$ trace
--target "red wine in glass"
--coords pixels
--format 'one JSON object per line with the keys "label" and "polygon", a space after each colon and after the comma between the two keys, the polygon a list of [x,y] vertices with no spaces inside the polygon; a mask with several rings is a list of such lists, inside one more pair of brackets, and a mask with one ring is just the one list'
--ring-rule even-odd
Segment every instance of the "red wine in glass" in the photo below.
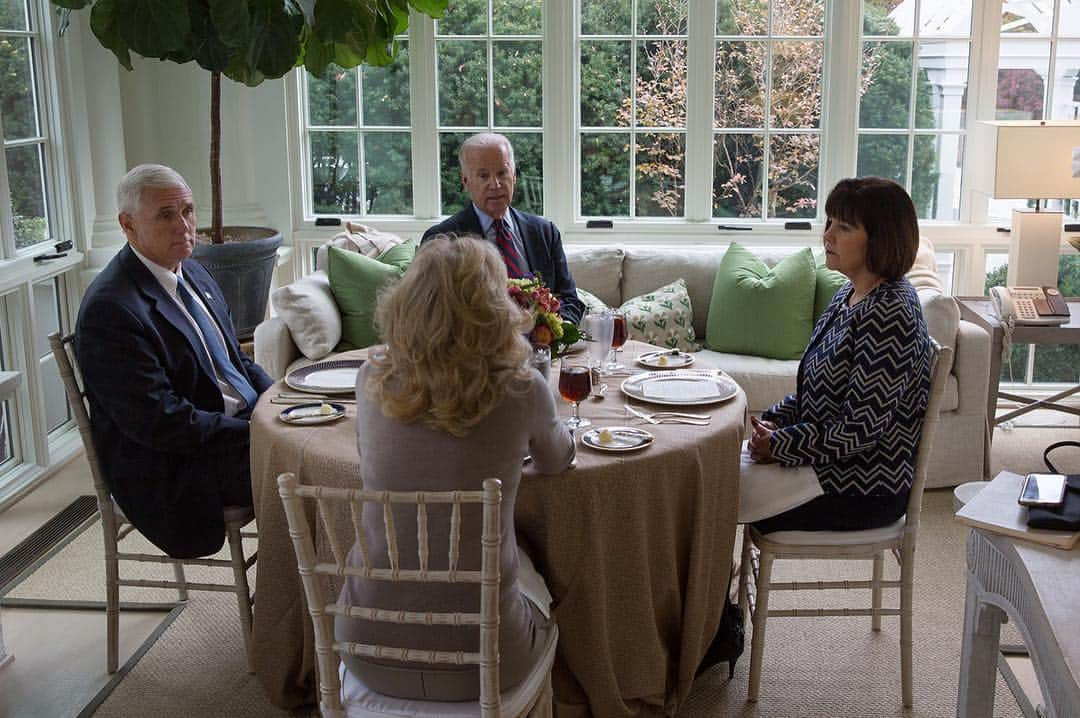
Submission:
{"label": "red wine in glass", "polygon": [[617,349],[621,348],[627,339],[627,329],[625,316],[621,314],[613,314],[613,320],[614,322],[613,327],[614,329],[612,343],[612,348]]}
{"label": "red wine in glass", "polygon": [[559,384],[559,391],[564,400],[571,402],[579,402],[587,398],[591,390],[591,379],[588,367],[583,365],[570,366],[564,365],[560,371]]}

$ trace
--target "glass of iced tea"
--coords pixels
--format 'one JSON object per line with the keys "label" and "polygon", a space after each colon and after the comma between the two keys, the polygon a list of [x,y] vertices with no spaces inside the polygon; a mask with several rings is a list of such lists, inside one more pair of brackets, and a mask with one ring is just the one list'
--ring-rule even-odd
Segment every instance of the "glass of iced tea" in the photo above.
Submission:
{"label": "glass of iced tea", "polygon": [[579,416],[579,404],[591,393],[591,379],[590,370],[587,362],[564,357],[560,362],[559,391],[563,399],[571,403],[571,417],[566,420],[566,424],[573,430],[582,427],[590,426],[592,422]]}
{"label": "glass of iced tea", "polygon": [[628,337],[628,333],[626,315],[622,312],[613,312],[613,335],[611,348],[606,369],[610,372],[626,368],[618,362],[618,354]]}

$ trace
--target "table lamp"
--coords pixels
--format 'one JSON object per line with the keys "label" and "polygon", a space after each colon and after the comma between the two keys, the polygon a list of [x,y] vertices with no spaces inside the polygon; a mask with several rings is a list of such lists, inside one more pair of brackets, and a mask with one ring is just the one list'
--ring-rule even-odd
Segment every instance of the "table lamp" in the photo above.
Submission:
{"label": "table lamp", "polygon": [[1035,199],[1035,209],[1014,209],[1012,213],[1010,246],[1007,279],[1008,286],[1057,286],[1061,245],[1063,212],[1040,209],[1040,202],[1047,198],[1080,198],[1080,121],[994,121],[978,123],[991,129],[989,140],[992,144],[985,148],[995,157],[992,185],[986,188],[987,194],[998,199]]}

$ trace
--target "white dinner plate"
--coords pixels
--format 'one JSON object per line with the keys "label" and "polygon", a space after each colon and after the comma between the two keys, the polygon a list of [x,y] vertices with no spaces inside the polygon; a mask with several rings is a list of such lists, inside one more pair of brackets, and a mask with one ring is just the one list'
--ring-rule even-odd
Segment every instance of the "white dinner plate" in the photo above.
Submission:
{"label": "white dinner plate", "polygon": [[635,427],[619,426],[591,428],[582,435],[582,443],[591,448],[602,451],[619,452],[634,451],[648,446],[654,441],[654,436],[646,430]]}
{"label": "white dinner plate", "polygon": [[354,393],[358,372],[365,360],[359,359],[346,359],[342,360],[333,360],[315,363],[295,370],[286,376],[285,381],[287,385],[296,390],[311,393],[336,394]]}
{"label": "white dinner plate", "polygon": [[345,416],[345,408],[342,404],[330,402],[313,402],[294,405],[280,412],[279,416],[282,421],[292,424],[311,425],[332,422]]}
{"label": "white dinner plate", "polygon": [[673,354],[670,350],[664,350],[646,353],[639,355],[637,359],[638,363],[651,368],[668,369],[676,369],[686,367],[694,363],[695,357],[689,353],[679,351]]}
{"label": "white dinner plate", "polygon": [[630,397],[655,404],[683,406],[711,404],[728,400],[738,394],[738,386],[729,378],[716,372],[696,371],[663,371],[640,374],[624,380],[621,385],[621,390]]}

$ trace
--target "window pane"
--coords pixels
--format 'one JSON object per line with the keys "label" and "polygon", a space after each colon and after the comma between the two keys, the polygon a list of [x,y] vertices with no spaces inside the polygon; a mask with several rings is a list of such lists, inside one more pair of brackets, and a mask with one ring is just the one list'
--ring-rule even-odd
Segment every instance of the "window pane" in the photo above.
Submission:
{"label": "window pane", "polygon": [[1062,2],[1059,7],[1060,16],[1059,25],[1059,36],[1064,37],[1080,37],[1080,4],[1074,1],[1072,2]]}
{"label": "window pane", "polygon": [[862,85],[865,89],[860,99],[859,114],[859,128],[904,128],[908,126],[911,84],[912,42],[864,42],[862,56]]}
{"label": "window pane", "polygon": [[722,41],[717,43],[715,81],[714,128],[759,128],[764,126],[765,55],[767,46],[764,42]]}
{"label": "window pane", "polygon": [[638,22],[637,27],[640,34],[674,35],[687,34],[687,0],[659,0],[639,1],[637,5],[638,13]]}
{"label": "window pane", "polygon": [[436,33],[443,34],[476,35],[485,33],[487,29],[488,0],[455,0],[449,3],[444,17],[436,23]]}
{"label": "window pane", "polygon": [[[1025,67],[1006,67],[998,70],[998,80],[995,118],[1001,120],[1020,120],[1043,119],[1045,92],[1046,94],[1045,80],[1049,59],[1045,56],[1045,61],[1033,60],[1033,66]],[[1043,49],[1048,51],[1048,44],[1038,43]],[[1030,48],[1034,49],[1036,45],[1025,43]]]}
{"label": "window pane", "polygon": [[439,80],[438,88],[439,116],[442,126],[471,127],[486,126],[488,102],[486,44],[482,41],[456,41],[444,40],[437,43],[438,54]]}
{"label": "window pane", "polygon": [[906,183],[907,152],[908,142],[908,135],[878,134],[860,134],[857,152],[857,175],[861,177],[868,176],[879,176],[891,179],[902,185]]}
{"label": "window pane", "polygon": [[773,0],[773,34],[784,36],[822,36],[824,31],[824,0]]}
{"label": "window pane", "polygon": [[65,396],[62,382],[48,343],[48,334],[62,331],[59,309],[59,279],[53,278],[33,284],[32,293],[34,306],[33,351],[41,371],[46,425],[47,430],[51,432],[69,420],[69,409]]}
{"label": "window pane", "polygon": [[921,134],[914,137],[912,175],[910,192],[920,219],[930,219],[954,221],[959,219],[959,210],[961,185],[960,151],[960,136],[956,134],[939,134],[925,135]]}
{"label": "window pane", "polygon": [[864,0],[863,33],[869,36],[912,36],[914,32],[914,2],[897,3],[896,0]]}
{"label": "window pane", "polygon": [[20,30],[24,31],[29,29],[29,19],[25,0],[0,0],[0,29],[5,30]]}
{"label": "window pane", "polygon": [[581,213],[587,216],[629,216],[629,204],[630,133],[613,133],[609,134],[584,134],[581,139]]}
{"label": "window pane", "polygon": [[627,34],[631,33],[631,3],[624,0],[581,0],[581,35],[588,35]]}
{"label": "window pane", "polygon": [[919,66],[917,82],[915,127],[920,128],[930,128],[956,130],[964,127],[965,118],[963,104],[966,96],[969,53],[969,43],[965,41],[940,41],[922,42],[919,46]]}
{"label": "window pane", "polygon": [[358,175],[359,159],[356,134],[341,132],[311,132],[311,173],[313,188],[313,208],[315,213],[334,214],[359,214],[359,180]]}
{"label": "window pane", "polygon": [[717,0],[717,35],[766,35],[768,30],[768,0]]}
{"label": "window pane", "polygon": [[[1073,344],[1069,345],[1038,345],[1035,349],[1035,381],[1068,383],[1073,384],[1080,382],[1080,345]],[[1071,252],[1061,256],[1059,267],[1059,287],[1065,296],[1080,296],[1080,255]]]}
{"label": "window pane", "polygon": [[649,41],[639,43],[637,58],[636,116],[637,126],[656,127],[686,127],[686,41]]}
{"label": "window pane", "polygon": [[816,128],[820,126],[821,113],[822,42],[811,42],[783,41],[774,43],[773,52],[771,111],[773,126],[787,128]]}
{"label": "window pane", "polygon": [[43,157],[44,144],[36,144],[5,148],[4,152],[7,168],[15,233],[16,247],[20,249],[47,240],[51,235],[46,208],[46,181]]}
{"label": "window pane", "polygon": [[[1053,87],[1053,105],[1050,119],[1061,120],[1080,120],[1080,40],[1060,40],[1057,44],[1056,76]],[[1080,17],[1076,17],[1076,22],[1080,24]],[[1076,28],[1076,32],[1080,34],[1080,28]]]}
{"label": "window pane", "polygon": [[309,123],[315,126],[342,126],[353,127],[357,124],[356,103],[356,70],[347,70],[331,65],[321,78],[307,74]]}
{"label": "window pane", "polygon": [[514,202],[514,206],[524,211],[536,214],[543,214],[543,133],[515,133],[509,136],[514,149],[517,179]]}
{"label": "window pane", "polygon": [[493,33],[505,35],[542,34],[542,0],[493,0]]}
{"label": "window pane", "polygon": [[672,133],[641,133],[637,135],[636,156],[636,217],[674,217],[683,215],[685,182],[684,177],[685,151],[685,135]]}
{"label": "window pane", "polygon": [[1021,0],[1002,0],[1002,13],[1001,32],[1019,34],[1038,34],[1049,35],[1052,28],[1053,3],[1032,2]]}
{"label": "window pane", "polygon": [[5,400],[0,403],[0,469],[5,469],[14,464],[15,455],[13,437],[8,430],[8,425],[13,425],[13,421],[9,417],[11,410],[10,402]]}
{"label": "window pane", "polygon": [[363,123],[368,126],[392,126],[407,127],[410,123],[409,72],[409,54],[407,42],[401,41],[399,54],[392,64],[387,66],[362,66],[362,99]]}
{"label": "window pane", "polygon": [[411,132],[372,132],[364,134],[364,160],[366,189],[365,198],[367,203],[366,214],[413,214],[412,196]]}
{"label": "window pane", "polygon": [[462,144],[472,133],[440,133],[440,157],[441,199],[442,213],[449,215],[453,214],[462,209],[471,201],[462,184],[460,166],[458,159],[458,150]]}
{"label": "window pane", "polygon": [[[924,0],[920,4],[920,14],[919,31],[921,36],[960,36],[967,37],[971,32],[971,0]],[[911,6],[915,3],[905,3]]]}
{"label": "window pane", "polygon": [[9,141],[37,137],[40,133],[33,82],[32,69],[31,38],[11,36],[0,38],[0,73],[3,80],[0,84],[0,114],[3,118],[4,140]]}
{"label": "window pane", "polygon": [[628,106],[630,95],[630,43],[623,41],[582,41],[581,46],[580,82],[581,86],[581,124],[587,127],[610,126],[629,126],[629,117],[623,110]]}
{"label": "window pane", "polygon": [[764,147],[761,135],[741,134],[722,134],[715,137],[714,144],[713,217],[759,218],[762,214],[761,196],[764,161]]}
{"label": "window pane", "polygon": [[493,47],[494,123],[501,126],[538,127],[542,125],[542,81],[543,69],[542,46],[540,41],[496,42]]}
{"label": "window pane", "polygon": [[815,218],[817,213],[817,196],[820,149],[820,136],[811,134],[793,134],[789,135],[775,135],[770,138],[769,182],[769,217],[784,218]]}

